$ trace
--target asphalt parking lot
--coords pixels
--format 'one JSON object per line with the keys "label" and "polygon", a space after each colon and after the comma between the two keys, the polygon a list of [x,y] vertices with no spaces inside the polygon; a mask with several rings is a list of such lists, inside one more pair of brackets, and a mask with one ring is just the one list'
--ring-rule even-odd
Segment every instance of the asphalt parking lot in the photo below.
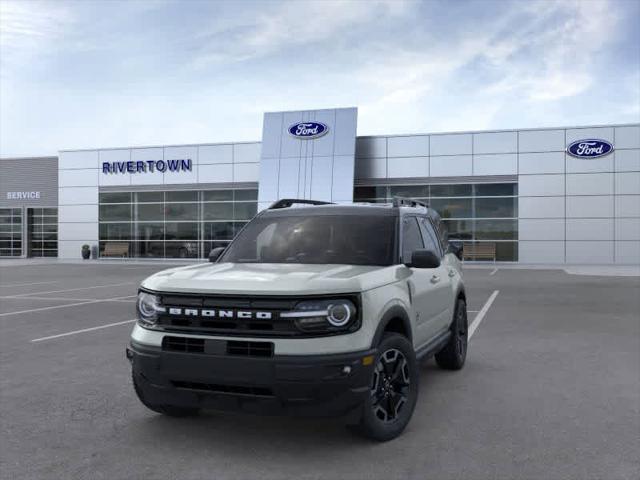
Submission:
{"label": "asphalt parking lot", "polygon": [[414,417],[403,436],[386,444],[374,444],[345,431],[340,421],[207,413],[197,418],[179,419],[163,417],[146,410],[135,397],[124,352],[134,317],[134,298],[139,280],[167,265],[24,263],[0,262],[0,477],[4,479],[114,479],[285,478],[308,479],[427,479],[528,479],[585,478],[635,479],[640,478],[640,277],[570,275],[562,270],[472,268],[465,271],[471,320],[477,319],[465,369],[459,372],[440,371],[431,359],[422,365],[421,389]]}

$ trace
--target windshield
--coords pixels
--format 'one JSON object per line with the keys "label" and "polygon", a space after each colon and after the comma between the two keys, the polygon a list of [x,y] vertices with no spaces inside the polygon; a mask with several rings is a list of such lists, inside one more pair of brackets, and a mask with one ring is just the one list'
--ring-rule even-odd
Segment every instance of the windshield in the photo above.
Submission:
{"label": "windshield", "polygon": [[287,216],[259,217],[250,222],[240,233],[220,259],[220,262],[251,263],[291,263],[324,264],[375,265],[385,266],[393,264],[394,258],[396,216],[317,215],[315,216]]}

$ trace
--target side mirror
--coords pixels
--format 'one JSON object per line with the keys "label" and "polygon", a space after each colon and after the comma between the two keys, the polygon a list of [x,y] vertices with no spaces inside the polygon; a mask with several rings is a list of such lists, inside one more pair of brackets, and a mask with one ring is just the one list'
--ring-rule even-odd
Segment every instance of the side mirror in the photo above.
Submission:
{"label": "side mirror", "polygon": [[209,262],[215,263],[223,252],[224,252],[225,248],[226,247],[217,247],[213,249],[212,249],[209,254]]}
{"label": "side mirror", "polygon": [[439,257],[433,252],[429,250],[423,249],[413,251],[410,264],[405,265],[412,268],[436,268],[440,266],[441,262]]}
{"label": "side mirror", "polygon": [[447,253],[451,253],[455,255],[458,259],[462,261],[463,259],[463,244],[458,242],[449,242],[448,247]]}

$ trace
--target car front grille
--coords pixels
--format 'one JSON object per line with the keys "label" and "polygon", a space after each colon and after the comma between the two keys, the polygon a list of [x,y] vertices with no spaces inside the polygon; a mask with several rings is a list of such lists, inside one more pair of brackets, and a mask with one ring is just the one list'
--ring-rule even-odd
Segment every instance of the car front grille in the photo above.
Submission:
{"label": "car front grille", "polygon": [[187,337],[165,336],[162,342],[162,350],[170,352],[197,353],[216,355],[271,358],[274,354],[274,346],[273,342],[240,341],[232,341],[213,339],[203,339]]}

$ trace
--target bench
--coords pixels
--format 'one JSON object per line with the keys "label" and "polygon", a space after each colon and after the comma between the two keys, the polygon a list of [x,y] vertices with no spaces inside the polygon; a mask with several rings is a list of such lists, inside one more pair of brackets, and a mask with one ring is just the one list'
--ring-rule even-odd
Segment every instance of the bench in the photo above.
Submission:
{"label": "bench", "polygon": [[484,243],[463,243],[463,260],[469,259],[470,260],[493,260],[494,264],[496,259],[496,243],[486,242]]}
{"label": "bench", "polygon": [[129,243],[107,243],[102,253],[101,257],[129,257]]}

